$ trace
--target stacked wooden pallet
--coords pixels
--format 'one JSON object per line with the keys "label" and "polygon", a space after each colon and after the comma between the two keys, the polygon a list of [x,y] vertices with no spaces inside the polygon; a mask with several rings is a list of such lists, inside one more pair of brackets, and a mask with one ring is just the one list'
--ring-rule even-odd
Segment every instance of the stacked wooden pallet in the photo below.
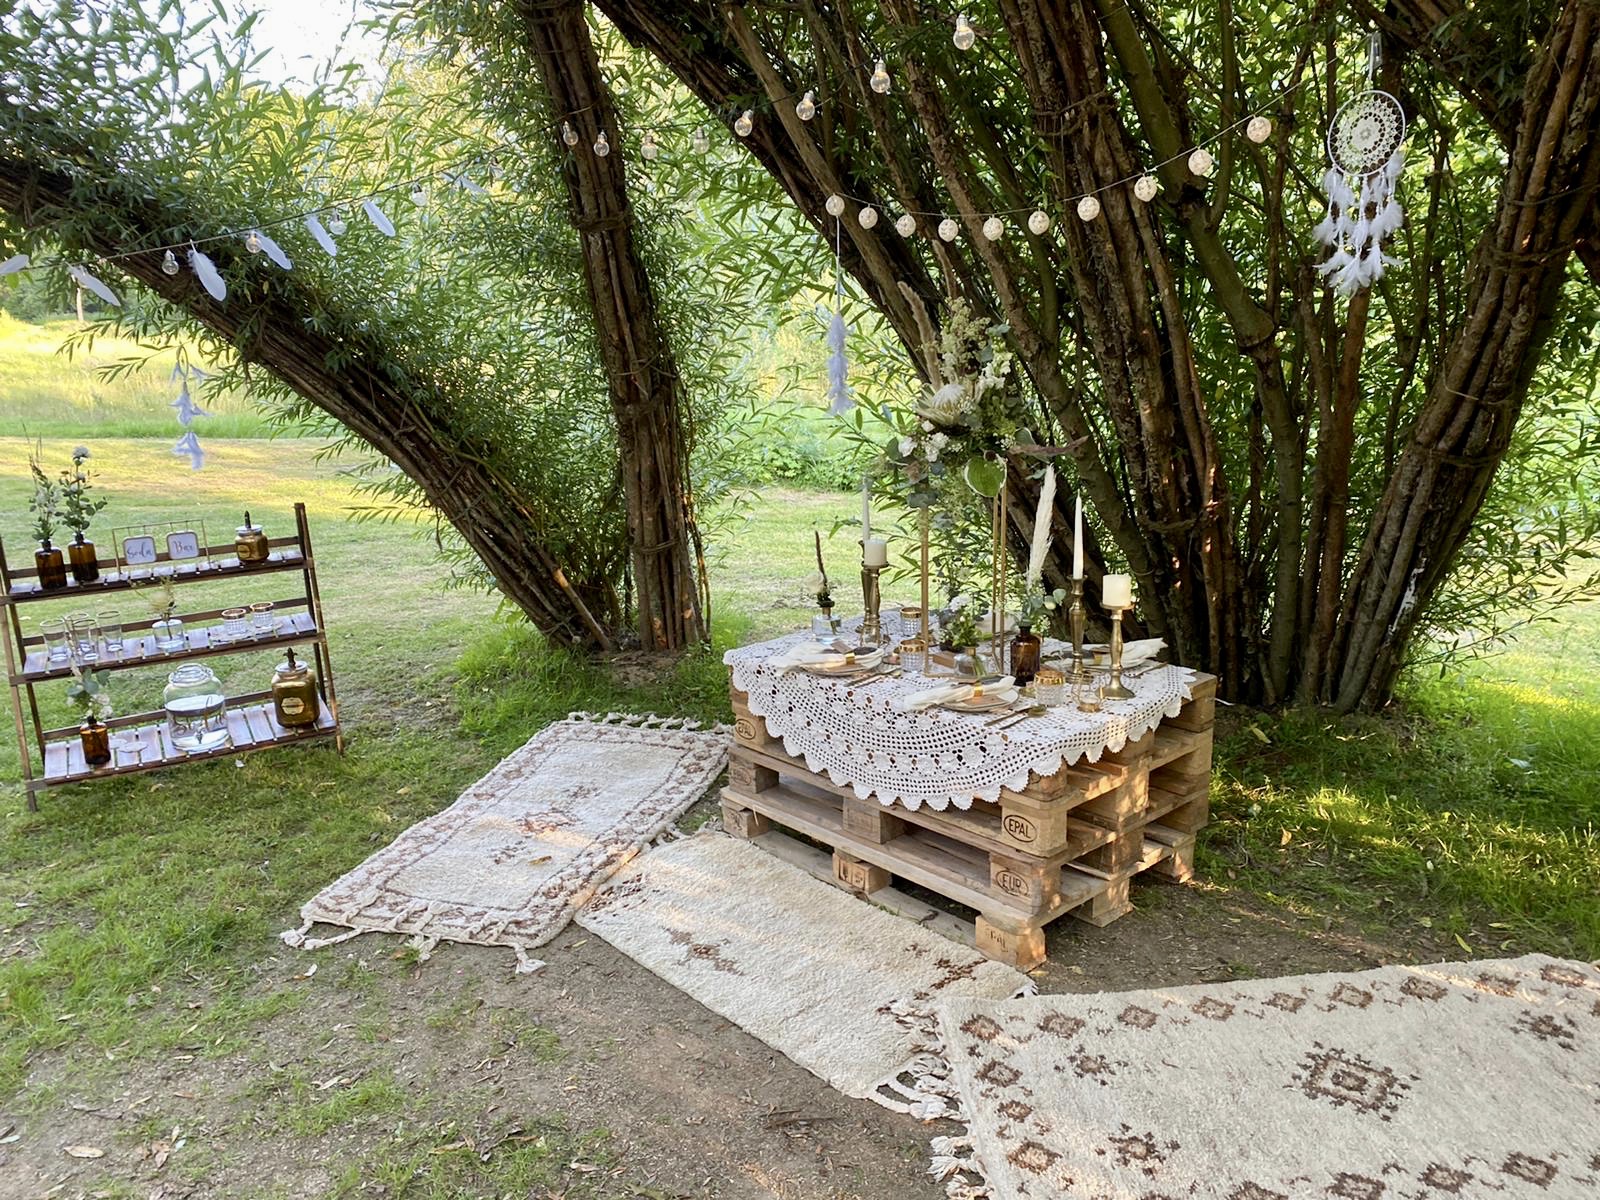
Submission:
{"label": "stacked wooden pallet", "polygon": [[[857,796],[788,754],[739,691],[732,692],[736,737],[730,753],[729,786],[722,792],[723,822],[731,834],[773,845],[785,830],[833,850],[830,877],[840,886],[896,908],[908,899],[891,886],[895,878],[923,887],[976,911],[972,940],[988,955],[1026,969],[1045,959],[1044,926],[1068,913],[1102,927],[1131,910],[1130,881],[1144,870],[1181,881],[1192,875],[1195,834],[1207,821],[1216,679],[1201,674],[1181,712],[1117,753],[1031,778],[1021,791],[1003,790],[997,803],[976,800],[969,809],[911,809]],[[911,901],[921,917],[928,908]]]}

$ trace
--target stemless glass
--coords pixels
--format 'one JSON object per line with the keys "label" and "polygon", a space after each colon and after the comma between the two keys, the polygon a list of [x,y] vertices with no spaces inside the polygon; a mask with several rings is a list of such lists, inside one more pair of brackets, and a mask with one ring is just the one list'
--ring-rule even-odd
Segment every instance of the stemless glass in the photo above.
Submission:
{"label": "stemless glass", "polygon": [[221,631],[221,640],[228,642],[243,640],[248,633],[249,609],[241,607],[224,609],[221,613],[222,622]]}
{"label": "stemless glass", "polygon": [[250,625],[252,638],[259,639],[272,637],[276,630],[276,621],[273,602],[258,602],[250,605]]}
{"label": "stemless glass", "polygon": [[44,639],[47,662],[54,665],[68,662],[72,659],[69,647],[67,621],[59,618],[50,618],[38,621],[39,631]]}
{"label": "stemless glass", "polygon": [[120,611],[115,609],[104,609],[96,611],[95,618],[100,630],[101,638],[108,656],[120,656],[124,649],[124,639]]}
{"label": "stemless glass", "polygon": [[68,638],[71,656],[75,661],[83,664],[97,662],[99,658],[99,631],[93,616],[85,612],[77,612],[68,615],[66,619],[68,630]]}

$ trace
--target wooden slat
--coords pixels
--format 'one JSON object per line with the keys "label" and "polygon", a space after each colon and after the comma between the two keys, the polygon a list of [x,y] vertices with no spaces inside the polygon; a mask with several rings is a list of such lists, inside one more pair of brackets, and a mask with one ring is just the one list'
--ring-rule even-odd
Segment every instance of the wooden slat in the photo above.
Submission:
{"label": "wooden slat", "polygon": [[254,705],[244,711],[248,722],[253,740],[261,742],[280,740],[291,735],[280,727],[275,727],[275,722],[268,716],[269,711],[266,706]]}
{"label": "wooden slat", "polygon": [[244,750],[254,744],[257,740],[248,717],[248,710],[233,709],[227,712],[226,721],[233,747]]}

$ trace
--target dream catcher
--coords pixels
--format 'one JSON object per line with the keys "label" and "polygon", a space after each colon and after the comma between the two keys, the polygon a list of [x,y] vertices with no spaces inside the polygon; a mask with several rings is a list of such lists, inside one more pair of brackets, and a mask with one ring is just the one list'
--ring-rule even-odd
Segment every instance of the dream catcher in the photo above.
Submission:
{"label": "dream catcher", "polygon": [[1337,112],[1326,135],[1330,165],[1324,181],[1329,203],[1327,215],[1313,233],[1332,253],[1317,269],[1337,291],[1348,296],[1377,282],[1391,261],[1382,252],[1382,242],[1399,228],[1405,217],[1394,191],[1404,163],[1405,116],[1399,102],[1390,94],[1372,87],[1380,58],[1379,36],[1372,34],[1367,89],[1344,104]]}

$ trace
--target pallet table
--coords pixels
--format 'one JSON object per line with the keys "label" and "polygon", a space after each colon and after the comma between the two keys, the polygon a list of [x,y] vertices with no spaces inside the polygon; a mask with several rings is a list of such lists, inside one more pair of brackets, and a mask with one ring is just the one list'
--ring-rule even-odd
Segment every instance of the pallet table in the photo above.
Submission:
{"label": "pallet table", "polygon": [[101,655],[93,669],[114,672],[146,667],[168,668],[176,662],[310,644],[323,705],[315,725],[287,729],[277,724],[268,690],[228,697],[226,717],[232,743],[207,752],[183,752],[170,743],[162,710],[126,715],[105,722],[113,732],[138,731],[140,751],[114,750],[111,764],[92,768],[84,761],[77,725],[45,729],[35,691],[40,684],[68,679],[72,673],[70,662],[50,662],[42,636],[24,636],[18,610],[35,602],[69,600],[93,608],[152,580],[112,572],[84,585],[69,576],[66,588],[41,589],[34,569],[10,569],[0,544],[0,629],[29,810],[37,810],[39,792],[56,786],[152,770],[170,765],[331,737],[342,752],[343,739],[305,505],[295,504],[295,535],[270,539],[271,560],[246,567],[237,560],[232,543],[207,548],[201,561],[174,563],[163,553],[154,569],[177,586],[261,579],[263,584],[292,572],[299,576],[299,594],[273,601],[277,627],[271,636],[223,642],[216,627],[198,624],[222,616],[218,609],[177,613],[187,633],[185,650],[159,651],[152,635],[128,635],[118,656]]}
{"label": "pallet table", "polygon": [[[1021,790],[1003,789],[997,802],[975,800],[968,810],[884,804],[808,769],[803,759],[789,754],[737,688],[730,693],[736,721],[727,786],[722,793],[723,823],[730,833],[764,845],[848,890],[922,920],[929,909],[891,887],[895,878],[918,885],[976,911],[967,939],[988,955],[1027,970],[1045,959],[1044,926],[1068,913],[1099,927],[1131,911],[1130,881],[1145,871],[1183,882],[1192,876],[1195,835],[1207,823],[1216,678],[1197,674],[1180,713],[1095,763],[1081,761],[1046,776],[1032,775]],[[825,875],[817,854],[795,846],[784,830],[832,850]]]}

